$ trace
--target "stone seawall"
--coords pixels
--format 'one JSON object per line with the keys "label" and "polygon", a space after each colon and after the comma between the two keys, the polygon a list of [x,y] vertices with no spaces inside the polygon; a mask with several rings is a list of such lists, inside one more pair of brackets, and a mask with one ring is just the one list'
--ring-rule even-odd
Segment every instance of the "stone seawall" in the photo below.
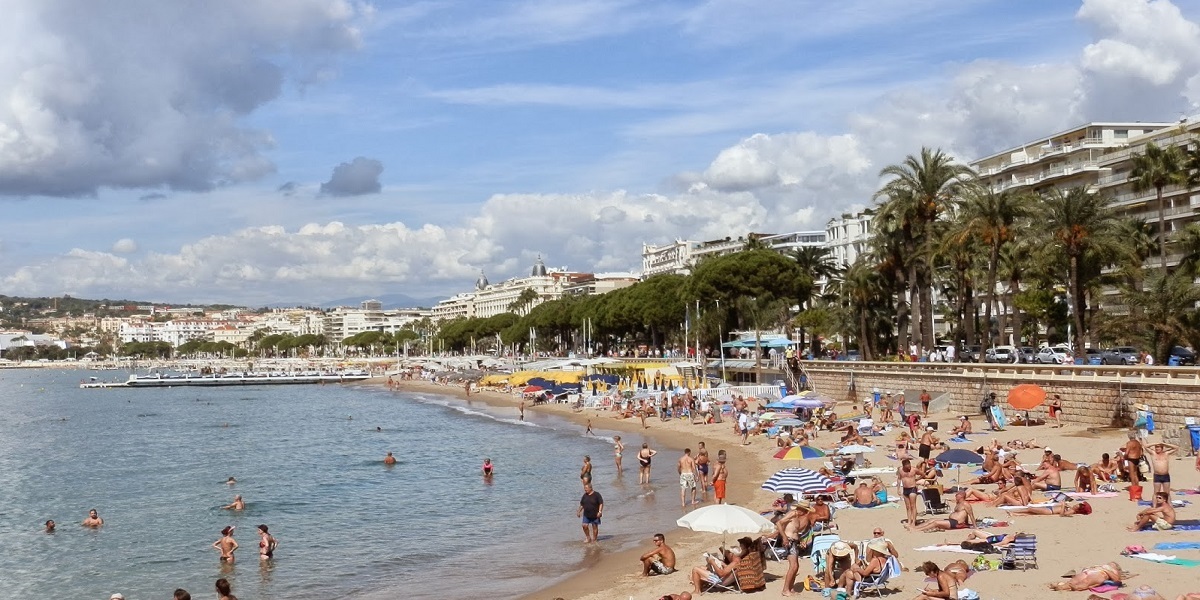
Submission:
{"label": "stone seawall", "polygon": [[[1009,389],[1023,383],[1039,384],[1049,395],[1060,394],[1063,412],[1059,419],[1066,424],[1100,427],[1129,427],[1134,421],[1137,405],[1144,404],[1153,412],[1157,431],[1166,440],[1189,447],[1183,437],[1185,418],[1194,417],[1200,423],[1200,369],[1173,367],[1098,367],[1034,365],[1004,365],[840,362],[814,361],[803,364],[818,392],[837,399],[846,399],[853,380],[856,402],[870,397],[873,389],[905,391],[908,406],[913,408],[922,389],[928,389],[932,395],[948,394],[951,412],[958,414],[981,415],[980,402],[985,393],[993,391],[1010,422],[1023,412],[1008,407],[1005,401]],[[1033,419],[1048,419],[1047,404],[1029,412]]]}

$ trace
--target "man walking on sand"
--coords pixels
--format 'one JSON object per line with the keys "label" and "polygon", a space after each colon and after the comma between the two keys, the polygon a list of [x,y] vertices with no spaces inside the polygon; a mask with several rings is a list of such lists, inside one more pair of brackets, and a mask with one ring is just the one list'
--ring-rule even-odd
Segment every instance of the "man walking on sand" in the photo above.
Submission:
{"label": "man walking on sand", "polygon": [[916,505],[919,492],[918,482],[917,481],[920,475],[920,471],[912,466],[911,459],[906,458],[902,462],[901,467],[897,472],[897,476],[900,482],[901,488],[901,493],[905,506],[907,514],[906,522],[909,524],[915,524],[917,511]]}
{"label": "man walking on sand", "polygon": [[1152,469],[1153,488],[1155,493],[1165,493],[1169,496],[1171,492],[1171,481],[1169,471],[1169,465],[1170,457],[1178,452],[1178,447],[1170,444],[1160,443],[1149,447],[1150,454],[1149,458],[1151,463]]}
{"label": "man walking on sand", "polygon": [[697,482],[695,461],[691,455],[691,448],[685,448],[684,454],[678,461],[677,468],[679,475],[679,481],[681,489],[681,507],[686,507],[689,503],[687,498],[690,492],[692,498],[692,502],[695,502],[696,488]]}
{"label": "man walking on sand", "polygon": [[600,524],[603,510],[603,500],[601,495],[594,491],[590,482],[585,482],[583,486],[584,492],[577,511],[577,517],[581,517],[582,528],[585,535],[585,544],[598,541],[598,528]]}
{"label": "man walking on sand", "polygon": [[1144,458],[1144,448],[1137,436],[1136,430],[1128,433],[1128,441],[1125,446],[1125,456],[1128,478],[1132,486],[1140,486],[1140,464]]}
{"label": "man walking on sand", "polygon": [[922,389],[920,400],[922,407],[924,417],[928,417],[929,413],[929,405],[931,401],[931,397],[926,389]]}

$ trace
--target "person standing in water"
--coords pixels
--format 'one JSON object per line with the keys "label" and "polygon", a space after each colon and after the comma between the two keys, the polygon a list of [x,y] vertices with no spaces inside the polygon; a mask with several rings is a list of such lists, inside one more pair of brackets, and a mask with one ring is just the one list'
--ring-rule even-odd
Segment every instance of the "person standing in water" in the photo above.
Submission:
{"label": "person standing in water", "polygon": [[[709,459],[709,455],[704,441],[699,441],[696,459],[696,467],[698,478],[698,485],[700,492],[700,497],[699,501],[706,501],[707,497],[707,487],[709,484],[709,480],[708,476],[710,467]],[[693,493],[693,504],[698,502]]]}
{"label": "person standing in water", "polygon": [[392,452],[388,451],[383,461],[384,465],[393,465],[397,462]]}
{"label": "person standing in water", "polygon": [[592,466],[590,456],[585,455],[580,472],[580,478],[583,484],[591,483],[592,478]]}
{"label": "person standing in water", "polygon": [[717,465],[713,473],[714,501],[715,504],[725,504],[726,490],[728,471],[726,464],[726,455],[724,451],[718,451]]}
{"label": "person standing in water", "polygon": [[589,418],[587,421],[585,435],[595,435],[593,432],[591,419]]}
{"label": "person standing in water", "polygon": [[650,480],[652,458],[657,452],[649,448],[648,443],[644,442],[641,449],[638,454],[639,468],[639,483],[644,484],[649,484]]}
{"label": "person standing in water", "polygon": [[104,525],[103,519],[99,517],[96,509],[91,509],[88,516],[82,523],[83,526],[93,528],[98,528]]}
{"label": "person standing in water", "polygon": [[691,493],[693,502],[695,501],[695,490],[697,483],[695,461],[691,455],[691,448],[686,448],[682,457],[679,459],[677,468],[681,489],[681,507],[686,507],[688,504],[687,496]]}
{"label": "person standing in water", "polygon": [[614,459],[616,468],[618,473],[622,473],[622,455],[624,447],[620,436],[614,436]]}
{"label": "person standing in water", "polygon": [[260,534],[260,541],[259,545],[260,553],[260,560],[266,560],[271,559],[277,546],[277,541],[269,532],[267,524],[260,524],[257,528]]}
{"label": "person standing in water", "polygon": [[235,510],[239,511],[245,509],[245,504],[243,500],[241,495],[236,495],[232,503],[228,505],[221,507],[226,510]]}
{"label": "person standing in water", "polygon": [[485,478],[491,478],[494,474],[494,466],[490,458],[485,458],[482,465],[481,470]]}
{"label": "person standing in water", "polygon": [[231,563],[235,561],[234,553],[238,547],[238,543],[233,539],[234,526],[227,526],[221,532],[222,537],[212,544],[212,547],[218,550],[220,554],[220,561]]}
{"label": "person standing in water", "polygon": [[524,399],[521,399],[519,407],[519,420],[523,421],[525,412],[525,403]]}

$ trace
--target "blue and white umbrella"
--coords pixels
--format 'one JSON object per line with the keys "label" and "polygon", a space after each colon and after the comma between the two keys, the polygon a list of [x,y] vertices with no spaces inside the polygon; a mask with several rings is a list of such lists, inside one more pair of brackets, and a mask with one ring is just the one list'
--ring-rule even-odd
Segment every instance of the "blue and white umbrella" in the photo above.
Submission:
{"label": "blue and white umbrella", "polygon": [[785,493],[800,494],[812,493],[824,491],[833,486],[833,482],[827,477],[813,470],[796,467],[781,470],[772,475],[761,487],[770,491],[781,494]]}
{"label": "blue and white umbrella", "polygon": [[805,423],[798,419],[790,418],[786,418],[775,421],[775,426],[790,426],[794,427],[803,425]]}

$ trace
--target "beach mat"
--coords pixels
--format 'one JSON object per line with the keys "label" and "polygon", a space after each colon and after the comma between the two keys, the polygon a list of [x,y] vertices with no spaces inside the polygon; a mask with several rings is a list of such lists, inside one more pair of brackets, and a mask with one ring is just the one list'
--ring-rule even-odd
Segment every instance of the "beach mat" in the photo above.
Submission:
{"label": "beach mat", "polygon": [[1186,542],[1167,542],[1159,543],[1154,546],[1154,550],[1181,550],[1200,549],[1200,542],[1192,541],[1188,541]]}
{"label": "beach mat", "polygon": [[[1180,508],[1190,504],[1190,502],[1185,500],[1172,500],[1172,506],[1176,508]],[[1152,501],[1145,500],[1137,502],[1139,506],[1146,506],[1148,507],[1153,505]]]}
{"label": "beach mat", "polygon": [[1048,508],[1059,504],[1055,502],[1044,502],[1042,503],[1034,503],[1027,506],[1013,505],[1008,505],[997,507],[1003,510],[1009,511],[1029,508],[1044,507]]}
{"label": "beach mat", "polygon": [[966,554],[979,555],[983,552],[965,549],[957,545],[933,545],[913,549],[917,551],[926,551],[949,552]]}
{"label": "beach mat", "polygon": [[1185,559],[1181,559],[1173,555],[1165,555],[1154,553],[1141,553],[1137,554],[1130,554],[1129,556],[1135,558],[1165,564],[1188,567],[1195,567],[1200,566],[1200,560]]}
{"label": "beach mat", "polygon": [[[1200,531],[1200,520],[1194,519],[1189,520],[1180,520],[1175,523],[1171,531]],[[1158,531],[1152,528],[1139,530],[1143,532],[1150,531]]]}
{"label": "beach mat", "polygon": [[1063,492],[1068,496],[1075,498],[1083,498],[1087,499],[1100,498],[1111,498],[1120,496],[1121,494],[1117,492],[1102,492],[1098,493],[1076,492]]}

